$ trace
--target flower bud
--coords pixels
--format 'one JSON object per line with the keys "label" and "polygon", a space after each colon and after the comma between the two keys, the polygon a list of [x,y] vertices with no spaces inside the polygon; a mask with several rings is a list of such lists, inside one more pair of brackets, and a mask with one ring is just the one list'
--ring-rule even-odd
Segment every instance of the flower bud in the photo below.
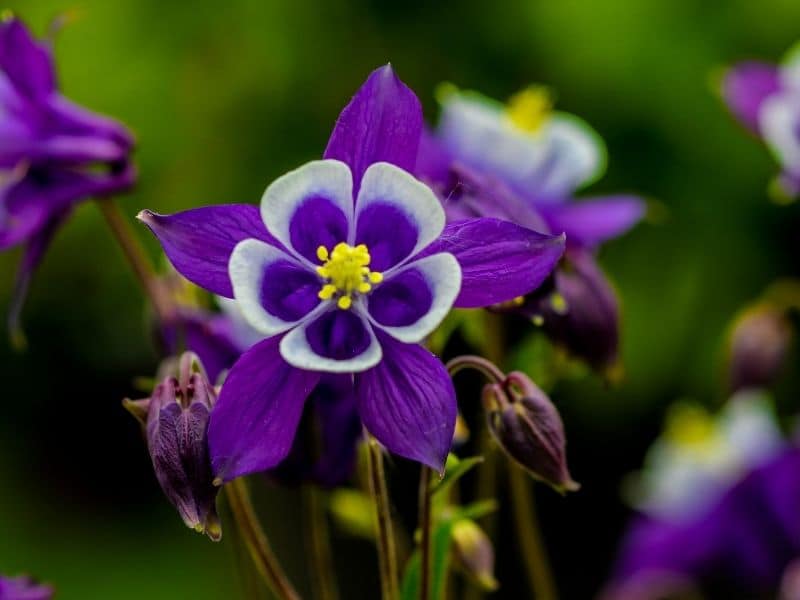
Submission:
{"label": "flower bud", "polygon": [[451,532],[455,560],[462,571],[482,588],[488,591],[497,590],[498,584],[494,576],[494,570],[495,556],[492,542],[486,534],[473,520],[463,519],[454,523]]}
{"label": "flower bud", "polygon": [[8,577],[0,575],[0,600],[50,600],[54,593],[52,587],[48,585],[39,584],[30,577],[26,576]]}
{"label": "flower bud", "polygon": [[489,430],[502,449],[532,475],[548,484],[561,493],[578,490],[580,485],[573,481],[568,470],[565,453],[566,440],[562,421],[557,410],[547,395],[522,372],[511,372],[501,384],[490,384],[484,387],[483,400],[486,409]]}
{"label": "flower bud", "polygon": [[208,451],[207,430],[211,411],[216,401],[216,394],[196,356],[187,352],[180,357],[178,378],[169,374],[155,388],[150,399],[136,402],[127,402],[126,405],[134,414],[147,406],[146,427],[147,444],[156,476],[164,493],[177,510],[187,526],[215,541],[221,539],[221,526],[216,510],[216,497],[219,489],[214,486]]}
{"label": "flower bud", "polygon": [[734,323],[729,342],[729,383],[733,391],[755,387],[767,387],[777,378],[786,358],[792,337],[792,330],[788,319],[782,310],[763,303],[747,309]]}

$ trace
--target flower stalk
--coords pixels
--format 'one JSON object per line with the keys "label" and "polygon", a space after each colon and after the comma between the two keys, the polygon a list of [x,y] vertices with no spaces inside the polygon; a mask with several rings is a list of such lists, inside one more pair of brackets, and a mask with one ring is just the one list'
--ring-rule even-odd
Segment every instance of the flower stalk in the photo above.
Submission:
{"label": "flower stalk", "polygon": [[304,496],[307,518],[307,539],[311,564],[314,575],[311,579],[315,598],[319,600],[338,600],[339,596],[336,580],[331,550],[328,524],[325,505],[325,497],[323,491],[313,485],[307,485],[304,489]]}
{"label": "flower stalk", "polygon": [[96,203],[107,224],[150,302],[160,321],[167,322],[173,318],[175,310],[170,299],[159,282],[151,263],[139,240],[134,233],[130,225],[113,199],[98,199]]}
{"label": "flower stalk", "polygon": [[300,596],[293,587],[273,552],[253,506],[247,485],[243,479],[239,478],[232,481],[225,485],[225,489],[234,518],[254,562],[269,588],[281,600],[300,600]]}
{"label": "flower stalk", "polygon": [[431,487],[432,473],[430,468],[424,465],[421,467],[419,497],[419,525],[421,533],[420,544],[420,581],[419,600],[431,600],[431,577],[432,531],[433,527],[432,510],[432,500]]}
{"label": "flower stalk", "polygon": [[544,547],[537,516],[530,478],[524,470],[514,464],[508,464],[508,471],[512,505],[518,540],[520,545],[521,556],[525,566],[525,570],[533,596],[538,600],[557,600],[557,593],[548,557]]}
{"label": "flower stalk", "polygon": [[397,576],[397,558],[393,532],[388,493],[383,462],[382,450],[378,442],[371,436],[367,436],[369,484],[371,493],[374,500],[379,561],[382,595],[383,600],[397,600],[399,596],[399,586]]}

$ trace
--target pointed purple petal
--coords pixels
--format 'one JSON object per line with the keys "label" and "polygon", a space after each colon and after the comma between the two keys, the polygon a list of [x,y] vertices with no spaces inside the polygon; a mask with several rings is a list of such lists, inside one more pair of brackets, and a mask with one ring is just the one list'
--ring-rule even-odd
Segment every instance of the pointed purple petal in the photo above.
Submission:
{"label": "pointed purple petal", "polygon": [[19,265],[13,290],[8,315],[8,328],[12,339],[18,345],[24,345],[25,340],[20,321],[21,314],[33,274],[40,263],[56,232],[71,212],[67,208],[64,212],[52,216],[48,222],[28,241],[21,261]]}
{"label": "pointed purple petal", "polygon": [[354,177],[354,193],[357,194],[363,174],[371,164],[381,161],[389,162],[407,171],[413,171],[416,162],[418,146],[423,124],[422,110],[417,96],[396,75],[389,64],[374,71],[339,116],[325,151],[324,158],[338,159],[349,165]]}
{"label": "pointed purple petal", "polygon": [[423,251],[425,255],[446,252],[454,255],[460,264],[462,272],[462,282],[461,291],[455,302],[455,307],[466,308],[482,307],[508,301],[528,293],[537,288],[553,269],[564,251],[564,236],[554,236],[538,233],[510,222],[489,218],[480,218],[455,222],[447,225],[440,238]]}
{"label": "pointed purple petal", "polygon": [[214,293],[230,298],[233,294],[228,269],[228,261],[235,246],[244,239],[256,238],[277,247],[282,247],[267,231],[261,219],[258,206],[233,204],[203,207],[169,215],[162,215],[146,210],[141,212],[138,218],[146,224],[158,239],[174,267],[185,277],[194,283]]}
{"label": "pointed purple petal", "polygon": [[212,466],[215,476],[224,481],[273,467],[286,457],[292,445],[305,401],[320,378],[320,374],[290,367],[281,357],[278,349],[280,338],[274,337],[256,344],[234,364],[224,384],[218,401],[212,413],[209,434]]}
{"label": "pointed purple petal", "polygon": [[30,34],[23,23],[14,17],[0,24],[0,69],[30,98],[43,96],[53,92],[55,85],[55,75],[50,48],[46,44],[36,41]]}
{"label": "pointed purple petal", "polygon": [[763,101],[769,96],[780,90],[779,70],[776,66],[768,63],[749,61],[733,66],[724,77],[722,90],[723,98],[731,111],[743,124],[755,133],[759,131],[759,112]]}
{"label": "pointed purple petal", "polygon": [[368,431],[392,453],[421,462],[441,472],[452,442],[457,410],[455,392],[450,377],[441,361],[420,345],[401,343],[379,332],[384,358],[380,364],[367,372],[355,375],[356,397],[360,416]]}
{"label": "pointed purple petal", "polygon": [[639,197],[628,195],[610,196],[590,198],[576,202],[541,206],[539,210],[552,231],[563,231],[567,236],[568,243],[588,247],[593,247],[605,241],[620,236],[640,221],[645,212],[645,204]]}

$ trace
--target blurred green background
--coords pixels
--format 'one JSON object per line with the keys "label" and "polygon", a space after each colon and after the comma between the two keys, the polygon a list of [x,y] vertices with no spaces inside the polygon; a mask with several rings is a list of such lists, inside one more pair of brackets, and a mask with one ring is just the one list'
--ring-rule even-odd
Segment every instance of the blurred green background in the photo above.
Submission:
{"label": "blurred green background", "polygon": [[[130,217],[144,207],[166,212],[214,202],[257,202],[266,184],[281,173],[321,154],[337,113],[372,69],[389,61],[421,98],[429,120],[437,116],[432,90],[443,79],[503,99],[531,81],[554,86],[560,108],[584,116],[608,142],[609,172],[590,192],[633,191],[652,197],[662,206],[660,223],[644,225],[603,249],[601,260],[623,296],[626,381],[612,389],[593,377],[562,385],[553,392],[567,426],[573,475],[585,488],[566,500],[542,491],[542,520],[565,597],[586,597],[604,581],[626,514],[617,494],[622,475],[641,463],[642,452],[657,433],[665,405],[680,396],[712,404],[722,399],[722,341],[728,320],[777,276],[800,275],[797,259],[800,207],[769,204],[765,188],[775,169],[766,151],[732,121],[710,86],[719,67],[742,58],[777,59],[800,35],[800,4],[795,0],[708,2],[704,0],[637,0],[509,2],[382,2],[377,0],[192,2],[25,0],[9,5],[41,35],[52,18],[67,10],[76,17],[58,36],[57,57],[62,87],[70,98],[126,122],[137,134],[140,184],[122,203]],[[134,376],[152,374],[157,359],[148,335],[142,297],[93,205],[85,205],[58,236],[34,282],[24,316],[31,348],[21,355],[0,343],[4,411],[0,423],[0,573],[31,572],[58,585],[60,598],[227,598],[234,571],[228,545],[216,546],[185,529],[158,491],[135,425],[119,406]],[[296,492],[271,490],[267,524],[300,587],[306,590]],[[372,585],[375,579],[368,545],[339,539],[338,561]],[[786,413],[797,409],[797,360],[776,394]],[[18,253],[0,255],[0,307],[6,306]],[[347,550],[367,556],[367,563],[347,564]],[[514,562],[500,566],[501,574],[517,569]]]}

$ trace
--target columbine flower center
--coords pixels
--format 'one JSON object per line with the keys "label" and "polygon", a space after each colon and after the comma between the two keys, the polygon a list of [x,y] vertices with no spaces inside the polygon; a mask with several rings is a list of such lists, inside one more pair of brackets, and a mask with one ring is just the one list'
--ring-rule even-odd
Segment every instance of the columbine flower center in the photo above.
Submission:
{"label": "columbine flower center", "polygon": [[319,298],[323,300],[336,299],[337,306],[343,310],[351,307],[354,294],[364,294],[369,292],[374,284],[380,283],[383,279],[383,275],[378,272],[370,271],[369,266],[371,259],[367,246],[362,243],[354,247],[341,241],[330,252],[323,245],[317,248],[317,257],[323,264],[317,268],[317,272],[326,282],[318,293]]}
{"label": "columbine flower center", "polygon": [[538,132],[551,115],[553,106],[552,96],[547,88],[540,86],[531,86],[511,97],[506,108],[507,117],[515,127],[529,133],[534,133]]}

